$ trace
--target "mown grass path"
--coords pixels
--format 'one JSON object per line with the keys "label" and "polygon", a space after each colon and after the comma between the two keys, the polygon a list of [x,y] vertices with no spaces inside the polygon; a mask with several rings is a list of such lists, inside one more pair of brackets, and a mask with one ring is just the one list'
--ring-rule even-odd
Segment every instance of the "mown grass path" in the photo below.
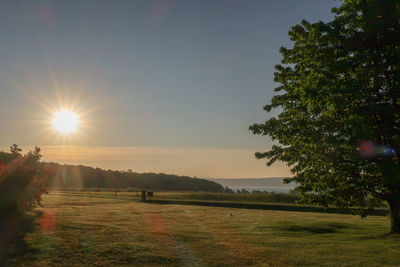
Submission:
{"label": "mown grass path", "polygon": [[371,216],[363,220],[354,215],[268,210],[258,210],[204,206],[143,203],[136,200],[135,193],[120,194],[116,197],[111,193],[54,192],[44,196],[43,207],[33,211],[35,230],[26,234],[24,248],[13,247],[9,250],[6,265],[11,266],[138,266],[324,266],[400,266],[400,236],[387,235],[389,224],[388,218],[381,216]]}

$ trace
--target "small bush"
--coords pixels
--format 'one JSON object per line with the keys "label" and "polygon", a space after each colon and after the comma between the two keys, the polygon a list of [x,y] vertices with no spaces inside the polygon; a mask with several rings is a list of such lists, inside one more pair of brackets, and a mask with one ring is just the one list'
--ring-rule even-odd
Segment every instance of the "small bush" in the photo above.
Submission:
{"label": "small bush", "polygon": [[43,193],[47,193],[47,178],[51,171],[40,163],[41,154],[40,153],[40,148],[36,147],[33,151],[29,151],[26,155],[21,155],[21,150],[16,144],[11,147],[11,153],[0,152],[0,215],[4,218],[16,212],[21,213],[25,212],[27,209],[41,202],[41,196]]}

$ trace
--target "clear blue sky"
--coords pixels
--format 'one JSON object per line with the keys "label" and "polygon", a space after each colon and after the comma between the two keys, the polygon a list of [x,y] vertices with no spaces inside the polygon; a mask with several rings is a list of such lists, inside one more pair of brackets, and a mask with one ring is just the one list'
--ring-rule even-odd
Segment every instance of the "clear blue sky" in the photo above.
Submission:
{"label": "clear blue sky", "polygon": [[[0,8],[0,126],[0,146],[4,147],[16,143],[26,146],[39,145],[43,147],[49,146],[72,145],[86,147],[150,147],[168,149],[198,149],[250,151],[264,150],[270,146],[269,138],[254,136],[248,131],[248,126],[254,122],[264,121],[268,115],[261,109],[273,96],[276,85],[273,81],[274,65],[280,62],[279,47],[291,45],[287,34],[290,27],[305,19],[313,22],[319,20],[328,21],[333,17],[329,10],[341,2],[331,0],[230,0],[210,1],[200,0],[84,1],[70,1],[2,1]],[[80,131],[81,138],[71,136],[65,139],[46,133],[47,123],[62,106],[74,109],[80,114],[82,123]],[[152,168],[142,169],[128,158],[123,165],[109,165],[93,157],[88,163],[103,167],[127,168],[133,166],[140,170],[148,171]],[[217,174],[184,169],[183,173],[205,175],[233,176],[230,172],[220,169]],[[259,171],[254,173],[244,171],[240,176],[252,176],[269,177],[267,168],[261,163]],[[167,166],[160,171],[172,172]],[[248,161],[256,161],[251,155]],[[261,167],[267,170],[263,176]],[[154,163],[153,171],[159,170]]]}

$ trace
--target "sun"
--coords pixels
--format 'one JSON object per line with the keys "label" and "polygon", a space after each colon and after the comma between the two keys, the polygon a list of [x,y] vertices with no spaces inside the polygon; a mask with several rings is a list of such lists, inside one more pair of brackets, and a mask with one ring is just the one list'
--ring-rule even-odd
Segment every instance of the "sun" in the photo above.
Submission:
{"label": "sun", "polygon": [[68,134],[76,131],[79,121],[78,116],[74,113],[72,112],[67,110],[63,110],[56,113],[54,116],[52,123],[55,130],[63,134]]}

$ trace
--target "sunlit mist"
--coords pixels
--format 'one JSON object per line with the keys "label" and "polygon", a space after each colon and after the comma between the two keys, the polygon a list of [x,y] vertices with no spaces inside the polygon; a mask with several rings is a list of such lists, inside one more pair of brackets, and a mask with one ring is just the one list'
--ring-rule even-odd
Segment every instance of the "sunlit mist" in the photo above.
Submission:
{"label": "sunlit mist", "polygon": [[54,129],[63,134],[68,134],[76,131],[78,126],[79,122],[78,116],[72,112],[67,110],[62,110],[64,111],[57,112],[54,117],[53,120],[53,125]]}

